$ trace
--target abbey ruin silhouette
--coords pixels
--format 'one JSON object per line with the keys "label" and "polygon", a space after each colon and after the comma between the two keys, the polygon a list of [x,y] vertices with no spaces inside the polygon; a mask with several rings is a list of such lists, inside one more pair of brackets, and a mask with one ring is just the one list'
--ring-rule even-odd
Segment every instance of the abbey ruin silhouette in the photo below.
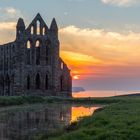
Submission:
{"label": "abbey ruin silhouette", "polygon": [[59,55],[60,45],[58,37],[58,27],[54,18],[49,29],[46,24],[39,13],[38,13],[31,23],[26,29],[24,21],[22,18],[19,18],[16,29],[16,41],[2,45],[0,45],[0,95],[10,96],[15,95],[38,95],[67,96],[71,96],[72,83],[72,79],[70,75],[70,70],[60,57]]}

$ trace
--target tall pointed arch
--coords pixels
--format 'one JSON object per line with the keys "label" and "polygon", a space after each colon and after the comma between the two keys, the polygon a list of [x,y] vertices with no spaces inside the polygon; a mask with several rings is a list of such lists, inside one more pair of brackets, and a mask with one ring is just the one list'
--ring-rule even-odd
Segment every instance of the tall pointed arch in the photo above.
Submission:
{"label": "tall pointed arch", "polygon": [[27,64],[30,65],[31,63],[31,42],[32,41],[28,40],[26,45],[27,49],[27,58],[26,56],[27,60]]}
{"label": "tall pointed arch", "polygon": [[64,82],[63,78],[63,74],[60,78],[60,90],[63,91],[63,83],[64,85],[63,81]]}
{"label": "tall pointed arch", "polygon": [[31,47],[31,41],[29,39],[27,42],[26,48],[27,46],[27,49],[30,49]]}
{"label": "tall pointed arch", "polygon": [[42,32],[43,35],[47,34],[46,33],[46,29],[47,28],[43,27]]}
{"label": "tall pointed arch", "polygon": [[40,84],[41,80],[40,82],[40,77],[39,72],[36,76],[35,81],[36,86],[35,84],[36,89],[40,89],[41,82]]}
{"label": "tall pointed arch", "polygon": [[32,36],[34,33],[34,26],[31,26],[31,32],[30,30]]}
{"label": "tall pointed arch", "polygon": [[30,84],[31,80],[30,82],[30,76],[28,74],[27,79],[27,90],[30,90]]}
{"label": "tall pointed arch", "polygon": [[37,35],[40,35],[41,31],[41,24],[39,20],[37,20],[36,23],[36,31]]}
{"label": "tall pointed arch", "polygon": [[40,50],[41,44],[40,40],[37,40],[36,43],[36,48],[35,46],[36,50],[36,65],[40,65]]}
{"label": "tall pointed arch", "polygon": [[45,89],[48,90],[49,88],[49,78],[48,74],[46,74],[45,81]]}
{"label": "tall pointed arch", "polygon": [[51,60],[50,61],[51,52],[50,45],[50,41],[48,39],[46,42],[46,65],[49,65]]}

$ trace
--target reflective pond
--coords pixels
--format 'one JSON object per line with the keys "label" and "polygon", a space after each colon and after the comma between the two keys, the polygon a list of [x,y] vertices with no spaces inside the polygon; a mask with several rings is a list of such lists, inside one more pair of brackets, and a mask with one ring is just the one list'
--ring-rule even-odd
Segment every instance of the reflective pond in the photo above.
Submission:
{"label": "reflective pond", "polygon": [[92,115],[95,110],[101,107],[102,106],[81,106],[66,104],[47,104],[41,105],[37,104],[39,105],[34,105],[28,106],[30,105],[23,106],[0,108],[0,140],[32,140],[37,136],[43,134],[48,134],[60,129],[61,129],[65,126],[69,125],[71,122],[76,121],[80,118],[86,116]]}

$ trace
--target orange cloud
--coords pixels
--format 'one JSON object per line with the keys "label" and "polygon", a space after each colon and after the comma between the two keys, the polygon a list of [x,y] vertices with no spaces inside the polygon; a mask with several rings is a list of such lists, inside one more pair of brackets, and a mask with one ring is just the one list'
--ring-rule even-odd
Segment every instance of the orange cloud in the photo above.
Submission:
{"label": "orange cloud", "polygon": [[3,30],[15,30],[16,28],[16,22],[1,22],[0,24],[0,28],[1,32]]}
{"label": "orange cloud", "polygon": [[0,44],[2,44],[13,41],[15,38],[16,24],[16,22],[0,22]]}
{"label": "orange cloud", "polygon": [[[81,29],[74,26],[69,26],[64,28],[63,27],[60,31],[61,49],[62,49],[61,56],[65,59],[72,69],[72,72],[75,73],[75,71],[83,77],[89,77],[94,76],[103,77],[118,76],[119,76],[140,75],[138,72],[134,74],[130,74],[136,71],[135,67],[140,67],[140,33],[128,32],[122,33],[112,32],[106,31],[102,29]],[[128,69],[128,72],[125,72],[126,69]],[[115,71],[118,70],[120,71]]]}
{"label": "orange cloud", "polygon": [[[60,51],[61,56],[69,66],[70,67],[72,71],[72,75],[79,75],[81,80],[82,79],[94,77],[96,77],[100,78],[101,77],[108,77],[112,76],[117,77],[117,76],[121,77],[122,75],[124,76],[133,77],[140,76],[138,69],[140,68],[140,33],[130,32],[121,33],[115,32],[106,31],[103,29],[83,29],[73,26],[69,26],[60,29],[59,33],[61,45],[61,53]],[[16,22],[0,22],[0,43],[2,44],[11,41],[15,39],[15,30]]]}

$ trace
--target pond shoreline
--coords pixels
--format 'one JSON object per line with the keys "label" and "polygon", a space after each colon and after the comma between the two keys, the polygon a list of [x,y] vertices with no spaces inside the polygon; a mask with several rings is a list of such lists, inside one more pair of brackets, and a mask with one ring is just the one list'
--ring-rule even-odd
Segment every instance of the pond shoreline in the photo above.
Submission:
{"label": "pond shoreline", "polygon": [[[54,138],[59,137],[64,134],[68,134],[72,132],[77,130],[79,126],[79,122],[80,124],[83,120],[84,119],[92,117],[90,116],[87,116],[83,117],[78,119],[80,120],[76,121],[75,121],[66,126],[62,129],[60,130],[56,130],[58,131],[51,133],[53,134],[45,135],[39,136],[41,137],[36,140],[44,140],[48,139],[46,140],[50,139],[50,140]],[[97,109],[93,112],[92,116],[97,113],[105,109],[105,106],[102,107]]]}
{"label": "pond shoreline", "polygon": [[[83,118],[83,119],[75,124],[74,125],[73,129],[68,132],[62,133],[59,135],[52,137],[48,138],[48,140],[75,140],[79,139],[86,140],[113,140],[117,139],[122,140],[133,140],[131,139],[139,140],[140,136],[139,129],[140,131],[140,97],[139,95],[137,96],[125,96],[113,97],[120,100],[118,101],[120,102],[115,102],[108,105],[104,108],[100,110],[100,109],[96,111],[95,112],[92,116]],[[41,138],[38,140],[46,140],[45,138]],[[108,100],[108,98],[105,99]]]}
{"label": "pond shoreline", "polygon": [[[34,96],[26,97],[0,97],[0,101],[1,109],[4,107],[8,108],[10,106],[17,107],[21,107],[18,105],[24,106],[28,106],[32,108],[32,104],[34,106],[38,104],[42,105],[45,104],[63,104],[68,105],[66,104],[86,105],[90,106],[95,105],[102,105],[102,106],[106,105],[106,107],[101,109],[97,109],[93,115],[89,117],[85,117],[80,120],[80,121],[72,123],[71,125],[68,125],[62,129],[51,134],[51,132],[49,135],[43,134],[36,138],[35,140],[74,140],[80,139],[85,140],[114,140],[114,138],[121,140],[133,140],[131,139],[139,140],[140,136],[139,132],[140,128],[140,116],[140,103],[140,96],[120,96],[116,97],[96,98],[90,98],[72,99],[68,98],[50,97],[33,97]],[[3,102],[6,101],[6,104]]]}
{"label": "pond shoreline", "polygon": [[40,137],[44,136],[45,138],[56,135],[56,132],[60,134],[62,131],[63,133],[65,129],[66,130],[68,131],[68,127],[70,123],[74,121],[79,120],[79,117],[87,116],[92,115],[92,113],[98,108],[102,106],[100,105],[94,105],[70,103],[62,103],[59,102],[55,103],[45,103],[27,104],[11,106],[0,107],[0,126],[1,130],[0,139],[14,140],[12,138],[15,140],[19,140],[19,138],[22,140],[30,140],[28,139],[35,137],[37,140],[41,138]]}

